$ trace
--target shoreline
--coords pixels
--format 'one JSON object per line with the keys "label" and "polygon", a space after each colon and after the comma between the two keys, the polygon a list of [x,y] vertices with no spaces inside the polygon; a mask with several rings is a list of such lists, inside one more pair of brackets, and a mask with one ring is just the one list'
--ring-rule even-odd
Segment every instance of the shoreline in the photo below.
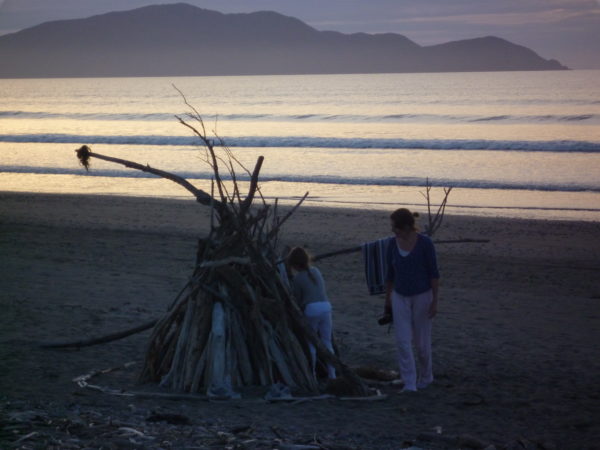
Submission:
{"label": "shoreline", "polygon": [[[98,194],[71,194],[19,192],[0,191],[0,216],[6,222],[49,226],[179,234],[192,236],[201,235],[208,230],[209,207],[197,204],[192,198],[179,198]],[[331,232],[332,221],[339,217],[350,219],[368,220],[371,225],[368,229],[355,229],[356,245],[388,235],[388,216],[396,207],[406,207],[419,214],[417,224],[422,230],[427,220],[427,204],[399,203],[388,208],[364,209],[357,207],[333,207],[325,205],[312,205],[305,202],[292,216],[283,228],[284,233],[302,234],[314,218],[327,219],[325,228]],[[445,213],[444,222],[435,237],[439,239],[489,239],[489,235],[479,233],[480,229],[506,228],[510,223],[515,227],[539,228],[541,235],[548,235],[546,228],[555,226],[566,232],[570,228],[583,228],[587,233],[600,228],[600,222],[584,220],[504,217]],[[279,205],[280,216],[292,208],[293,203]],[[340,223],[344,233],[352,233],[350,224]]]}
{"label": "shoreline", "polygon": [[[592,192],[500,191],[491,189],[456,189],[450,194],[445,216],[505,220],[522,220],[564,222],[600,222],[600,208],[592,207],[596,201],[595,196],[600,202],[600,193]],[[273,203],[276,197],[283,208],[293,206],[299,198],[298,193],[311,192],[301,209],[323,209],[355,211],[367,210],[375,214],[391,211],[400,205],[419,211],[426,212],[427,206],[423,196],[423,187],[400,186],[393,192],[386,186],[344,186],[346,193],[342,196],[336,190],[338,185],[298,184],[294,195],[282,195],[291,193],[285,183],[271,181],[262,184],[266,202]],[[81,180],[80,192],[65,192],[65,187],[56,181],[44,192],[23,191],[16,189],[0,190],[0,195],[9,198],[34,198],[38,196],[92,199],[112,198],[118,203],[134,201],[181,202],[194,202],[193,197],[181,187],[162,179],[124,179],[120,180],[124,193],[119,187],[114,191],[106,189],[103,181],[98,181],[99,177],[89,177]],[[431,193],[432,197],[431,208],[434,213],[443,198],[442,188],[434,187]],[[198,184],[199,188],[208,192],[211,187]],[[3,179],[5,186],[12,186],[9,180]],[[152,196],[150,192],[159,192],[159,196]],[[377,198],[377,202],[370,202],[371,198]]]}
{"label": "shoreline", "polygon": [[[323,401],[284,406],[246,399],[242,404],[132,399],[83,390],[71,381],[78,375],[142,359],[149,331],[111,343],[72,351],[42,350],[39,343],[87,338],[127,329],[161,316],[189,276],[194,263],[197,240],[207,229],[208,208],[188,200],[82,195],[0,193],[0,249],[2,269],[0,357],[5,367],[0,373],[0,401],[12,408],[45,408],[71,416],[78,411],[102,411],[127,423],[135,422],[131,404],[143,422],[152,410],[185,415],[196,425],[205,426],[208,417],[228,430],[260,422],[290,434],[318,435],[330,441],[355,442],[356,448],[393,449],[404,441],[417,442],[417,436],[441,427],[444,435],[471,435],[498,445],[518,440],[555,443],[555,448],[576,449],[594,447],[600,438],[600,387],[597,382],[600,370],[595,350],[600,339],[600,286],[596,275],[600,269],[600,223],[475,217],[447,215],[435,239],[480,238],[491,242],[437,247],[441,275],[440,312],[434,323],[433,340],[435,384],[409,398],[391,386],[380,387],[389,398],[380,402]],[[381,296],[368,296],[359,253],[319,260],[334,308],[334,335],[344,362],[352,367],[365,366],[396,371],[393,335],[376,323],[384,305]],[[302,206],[283,227],[280,244],[303,245],[315,254],[354,246],[389,234],[388,212]],[[125,390],[136,389],[136,366],[130,370],[101,375],[98,384]]]}

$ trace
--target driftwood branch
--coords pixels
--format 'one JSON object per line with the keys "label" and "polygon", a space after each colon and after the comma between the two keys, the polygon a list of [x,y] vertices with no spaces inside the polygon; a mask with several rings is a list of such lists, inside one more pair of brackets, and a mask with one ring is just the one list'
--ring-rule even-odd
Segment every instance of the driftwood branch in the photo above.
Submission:
{"label": "driftwood branch", "polygon": [[156,319],[133,328],[103,336],[78,341],[51,343],[47,343],[39,345],[43,348],[78,348],[102,344],[125,338],[131,335],[142,332],[151,328],[157,323]]}
{"label": "driftwood branch", "polygon": [[[362,245],[351,247],[335,251],[325,253],[317,255],[312,258],[313,261],[316,261],[327,258],[340,255],[358,252],[362,250]],[[467,239],[447,240],[434,240],[433,242],[436,244],[448,244],[471,243],[487,243],[491,241],[488,239],[473,239],[465,238]]]}
{"label": "driftwood branch", "polygon": [[241,208],[241,212],[242,214],[246,212],[250,206],[253,200],[255,193],[258,188],[258,178],[264,159],[263,155],[258,157],[254,170],[251,176],[249,191],[247,196],[242,203]]}
{"label": "driftwood branch", "polygon": [[294,213],[300,206],[308,196],[309,192],[307,191],[304,195],[290,211],[282,218],[277,220],[277,223],[270,232],[270,236],[269,237],[276,235],[281,227]]}
{"label": "driftwood branch", "polygon": [[238,257],[233,256],[218,260],[213,260],[215,261],[206,260],[199,264],[199,267],[202,268],[217,267],[226,266],[232,264],[242,264],[246,265],[251,264],[250,258],[246,257]]}
{"label": "driftwood branch", "polygon": [[197,188],[185,179],[169,172],[154,168],[127,160],[108,156],[92,152],[88,145],[84,145],[76,150],[77,156],[84,167],[89,171],[89,159],[93,157],[102,160],[119,164],[124,166],[130,168],[153,174],[163,178],[168,179],[182,186],[194,195],[199,203],[210,206],[213,201],[217,207],[220,203],[207,193]]}
{"label": "driftwood branch", "polygon": [[491,241],[488,239],[474,239],[464,238],[466,239],[450,240],[434,240],[433,242],[436,244],[447,244],[466,243],[488,243]]}

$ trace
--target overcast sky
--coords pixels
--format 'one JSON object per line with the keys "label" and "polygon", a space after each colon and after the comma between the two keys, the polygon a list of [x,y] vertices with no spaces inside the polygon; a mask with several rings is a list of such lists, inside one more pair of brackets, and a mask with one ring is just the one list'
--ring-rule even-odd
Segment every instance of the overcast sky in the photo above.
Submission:
{"label": "overcast sky", "polygon": [[[421,45],[428,45],[463,39],[493,35],[530,48],[546,59],[553,58],[574,69],[600,69],[600,0],[187,0],[186,3],[223,12],[246,12],[269,10],[296,17],[319,30],[333,30],[346,33],[361,32],[373,33],[388,32],[402,34]],[[46,21],[85,17],[110,11],[131,9],[151,4],[182,2],[177,0],[0,0],[0,34],[14,32]]]}

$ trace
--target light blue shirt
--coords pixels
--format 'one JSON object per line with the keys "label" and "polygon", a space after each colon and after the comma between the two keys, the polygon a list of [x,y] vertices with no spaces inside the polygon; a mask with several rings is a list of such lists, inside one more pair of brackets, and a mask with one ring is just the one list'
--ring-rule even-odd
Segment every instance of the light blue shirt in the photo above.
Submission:
{"label": "light blue shirt", "polygon": [[[309,267],[309,269],[298,272],[294,277],[292,283],[293,289],[293,293],[300,307],[304,308],[308,303],[323,302],[330,302],[326,292],[325,282],[320,271],[315,267]],[[313,281],[309,275],[309,270],[315,280]]]}

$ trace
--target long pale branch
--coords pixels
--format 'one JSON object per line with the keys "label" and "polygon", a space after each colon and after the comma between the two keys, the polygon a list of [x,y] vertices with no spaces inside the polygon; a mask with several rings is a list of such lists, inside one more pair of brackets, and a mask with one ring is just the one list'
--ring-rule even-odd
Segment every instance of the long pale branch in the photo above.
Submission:
{"label": "long pale branch", "polygon": [[172,181],[182,186],[194,195],[198,202],[209,207],[214,202],[216,206],[221,207],[223,204],[212,198],[209,194],[194,186],[185,179],[169,172],[154,168],[127,160],[108,156],[92,152],[89,146],[85,145],[76,150],[77,156],[84,167],[88,170],[89,166],[89,158],[95,158],[123,165],[126,167],[153,174]]}

